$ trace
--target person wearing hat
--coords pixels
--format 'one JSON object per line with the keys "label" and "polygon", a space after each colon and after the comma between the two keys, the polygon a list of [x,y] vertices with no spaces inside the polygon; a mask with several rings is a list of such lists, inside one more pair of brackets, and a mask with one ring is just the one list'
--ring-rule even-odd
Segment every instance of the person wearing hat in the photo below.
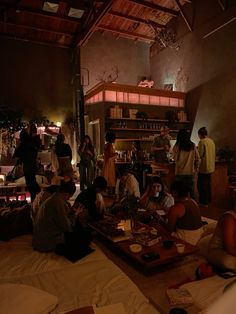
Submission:
{"label": "person wearing hat", "polygon": [[167,126],[162,126],[164,127],[161,127],[159,136],[155,137],[154,140],[152,144],[151,151],[152,151],[154,155],[154,159],[156,163],[167,163],[168,161],[168,154],[171,146],[170,142],[169,129]]}

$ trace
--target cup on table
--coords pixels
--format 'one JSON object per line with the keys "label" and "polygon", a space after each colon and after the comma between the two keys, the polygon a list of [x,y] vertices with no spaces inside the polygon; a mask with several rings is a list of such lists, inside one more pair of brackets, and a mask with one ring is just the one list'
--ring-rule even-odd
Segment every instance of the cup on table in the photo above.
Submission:
{"label": "cup on table", "polygon": [[176,248],[178,253],[184,253],[185,249],[185,244],[181,243],[176,243]]}

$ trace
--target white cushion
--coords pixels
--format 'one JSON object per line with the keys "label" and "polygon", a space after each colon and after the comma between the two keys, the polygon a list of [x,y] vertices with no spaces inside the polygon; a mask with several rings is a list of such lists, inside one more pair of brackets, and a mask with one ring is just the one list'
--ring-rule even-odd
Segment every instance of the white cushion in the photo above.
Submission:
{"label": "white cushion", "polygon": [[19,284],[12,284],[0,284],[0,305],[1,313],[8,314],[46,314],[50,313],[57,307],[58,303],[58,299],[57,297],[46,292],[42,290],[30,286]]}
{"label": "white cushion", "polygon": [[182,285],[181,288],[183,288],[187,289],[192,296],[194,301],[194,303],[197,307],[201,309],[205,309],[209,307],[212,303],[221,297],[225,288],[228,284],[234,280],[234,278],[225,279],[216,275],[213,276],[205,279],[192,282]]}

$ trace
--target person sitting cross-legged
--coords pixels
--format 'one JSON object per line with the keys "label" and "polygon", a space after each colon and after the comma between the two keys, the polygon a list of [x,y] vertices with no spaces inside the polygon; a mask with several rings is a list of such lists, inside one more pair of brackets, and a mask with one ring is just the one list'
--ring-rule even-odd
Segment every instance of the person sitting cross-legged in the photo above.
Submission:
{"label": "person sitting cross-legged", "polygon": [[67,202],[74,193],[76,189],[74,181],[62,182],[58,191],[49,196],[39,207],[37,214],[35,217],[33,231],[33,239],[32,243],[35,250],[42,252],[55,252],[56,254],[64,256],[71,261],[75,261],[91,252],[90,244],[92,237],[89,231],[83,227],[77,217],[80,210],[80,208],[71,208]]}
{"label": "person sitting cross-legged", "polygon": [[167,214],[167,220],[166,227],[168,231],[173,232],[175,236],[195,246],[200,239],[203,233],[203,230],[200,210],[198,205],[189,195],[189,189],[186,184],[182,181],[174,181],[172,184],[170,189],[175,201],[175,203],[169,210]]}
{"label": "person sitting cross-legged", "polygon": [[102,218],[105,206],[104,205],[102,193],[106,190],[107,186],[107,182],[105,178],[101,176],[97,176],[94,181],[91,187],[88,188],[82,191],[77,197],[73,205],[73,208],[79,208],[83,207],[84,209],[81,214],[81,218],[80,219],[86,224],[87,222],[91,222]]}

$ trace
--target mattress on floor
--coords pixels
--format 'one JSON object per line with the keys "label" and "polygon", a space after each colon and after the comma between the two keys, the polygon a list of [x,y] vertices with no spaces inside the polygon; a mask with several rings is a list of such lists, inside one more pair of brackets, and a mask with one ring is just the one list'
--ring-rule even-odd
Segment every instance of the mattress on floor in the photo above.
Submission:
{"label": "mattress on floor", "polygon": [[123,303],[125,309],[128,314],[158,314],[157,310],[152,306],[134,283],[112,262],[105,256],[99,248],[94,245],[95,251],[75,263],[71,263],[63,257],[50,253],[40,253],[32,249],[32,237],[28,235],[15,238],[7,242],[0,242],[0,284],[7,283],[12,283],[28,285],[38,288],[58,297],[59,303],[56,313],[63,313],[77,308],[94,304],[101,306],[118,303]]}

